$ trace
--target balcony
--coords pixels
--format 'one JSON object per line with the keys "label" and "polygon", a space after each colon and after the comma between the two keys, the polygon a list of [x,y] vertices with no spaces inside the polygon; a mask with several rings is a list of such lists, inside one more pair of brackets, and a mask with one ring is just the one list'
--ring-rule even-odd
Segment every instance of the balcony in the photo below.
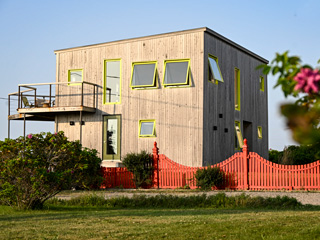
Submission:
{"label": "balcony", "polygon": [[27,120],[50,121],[54,121],[56,115],[75,112],[85,113],[94,113],[96,110],[98,85],[87,82],[57,82],[55,83],[22,84],[18,84],[18,92],[8,94],[8,120]]}

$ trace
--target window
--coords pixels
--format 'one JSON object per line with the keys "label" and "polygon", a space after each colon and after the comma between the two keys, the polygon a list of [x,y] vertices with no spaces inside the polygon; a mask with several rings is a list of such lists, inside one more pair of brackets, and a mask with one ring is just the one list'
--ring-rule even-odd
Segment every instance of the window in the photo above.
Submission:
{"label": "window", "polygon": [[222,77],[220,69],[218,63],[218,58],[212,55],[209,55],[208,59],[209,67],[209,81],[214,83],[218,84],[218,82],[224,82]]}
{"label": "window", "polygon": [[235,108],[236,110],[240,111],[240,70],[236,68],[234,70],[234,92]]}
{"label": "window", "polygon": [[[83,81],[83,70],[81,69],[72,69],[74,70],[69,70],[68,73],[68,82],[81,82]],[[72,84],[75,85],[77,84]],[[77,83],[79,84],[81,83]]]}
{"label": "window", "polygon": [[258,138],[261,139],[262,139],[262,127],[260,126],[259,125],[257,129],[258,131]]}
{"label": "window", "polygon": [[236,121],[235,122],[235,148],[239,150],[240,149],[242,148],[244,143],[243,140],[243,139],[241,131],[240,122]]}
{"label": "window", "polygon": [[103,159],[106,160],[120,160],[120,153],[121,147],[120,143],[121,132],[120,134],[121,124],[121,116],[119,115],[109,115],[103,117]]}
{"label": "window", "polygon": [[139,88],[156,87],[157,79],[157,62],[136,62],[132,64],[131,84],[130,82],[131,89],[132,88]]}
{"label": "window", "polygon": [[104,63],[104,78],[103,99],[103,103],[106,104],[116,104],[121,102],[121,60],[105,60]]}
{"label": "window", "polygon": [[185,85],[190,86],[190,73],[189,75],[190,69],[190,60],[186,59],[187,60],[166,60],[164,63],[165,68],[164,71],[164,76],[163,85],[166,87],[174,87],[181,86]]}
{"label": "window", "polygon": [[260,76],[259,81],[260,91],[262,91],[263,93],[264,89],[264,77],[262,76]]}
{"label": "window", "polygon": [[155,128],[155,120],[140,120],[139,123],[139,137],[156,137]]}

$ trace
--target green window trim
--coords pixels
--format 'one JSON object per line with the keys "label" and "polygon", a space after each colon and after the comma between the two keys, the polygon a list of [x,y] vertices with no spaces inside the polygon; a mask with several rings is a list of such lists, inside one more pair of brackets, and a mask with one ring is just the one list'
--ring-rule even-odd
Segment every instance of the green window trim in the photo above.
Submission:
{"label": "green window trim", "polygon": [[[157,81],[158,80],[157,75],[157,61],[146,61],[144,62],[133,62],[132,64],[131,77],[130,82],[130,86],[131,88],[136,90],[143,89],[154,88],[158,88]],[[134,85],[133,82],[134,72],[138,70],[134,68],[137,66],[148,65],[153,65],[154,63],[154,70],[152,80],[153,78],[152,84],[144,85]]]}
{"label": "green window trim", "polygon": [[241,126],[239,121],[235,121],[235,148],[236,150],[240,150],[243,146],[244,144],[243,137],[241,131]]}
{"label": "green window trim", "polygon": [[258,134],[258,139],[262,139],[262,126],[258,126],[257,128]]}
{"label": "green window trim", "polygon": [[234,90],[235,106],[235,110],[240,111],[241,104],[240,91],[241,93],[240,84],[240,70],[238,68],[234,68]]}
{"label": "green window trim", "polygon": [[[108,60],[104,60],[103,86],[103,104],[107,105],[110,104],[121,104],[121,100],[122,82],[122,63],[121,59],[106,59]],[[111,98],[111,93],[110,91],[109,101],[107,101],[107,73],[106,64],[113,62],[119,62],[119,101],[112,101]],[[108,90],[111,91],[111,90],[112,89]]]}
{"label": "green window trim", "polygon": [[[121,115],[104,115],[103,118],[103,160],[121,160]],[[112,129],[114,125],[116,129]],[[114,137],[111,133],[115,133]],[[108,123],[110,123],[110,126],[108,126]]]}
{"label": "green window trim", "polygon": [[[209,54],[208,55],[208,81],[213,83],[218,84],[220,82],[224,82],[223,79],[220,68],[218,62],[218,58],[216,56]],[[216,72],[216,74],[213,73]]]}
{"label": "green window trim", "polygon": [[264,78],[265,77],[261,76],[259,78],[259,85],[260,91],[264,92],[264,84],[265,86],[264,82]]}
{"label": "green window trim", "polygon": [[[139,120],[139,138],[152,137],[156,137],[156,123],[155,119],[148,119],[146,120]],[[150,124],[151,122],[153,126],[152,127],[152,131],[151,131],[148,133],[144,133],[141,131],[145,131],[146,130],[142,129],[144,124]]]}
{"label": "green window trim", "polygon": [[81,82],[83,82],[83,69],[71,69],[69,70],[68,71],[68,80],[69,84],[67,85],[81,85],[81,83],[78,83],[80,81],[76,81],[78,82],[76,83],[72,83],[71,79],[72,80],[71,76],[73,71],[74,73],[78,72],[81,72]]}
{"label": "green window trim", "polygon": [[[184,87],[189,87],[191,86],[190,73],[190,59],[178,59],[174,60],[165,60],[164,62],[164,66],[163,81],[162,83],[165,88]],[[186,77],[184,82],[179,82],[173,83],[175,82],[167,83],[166,82],[168,69],[167,65],[171,64],[172,63],[184,63],[186,62],[187,64]]]}

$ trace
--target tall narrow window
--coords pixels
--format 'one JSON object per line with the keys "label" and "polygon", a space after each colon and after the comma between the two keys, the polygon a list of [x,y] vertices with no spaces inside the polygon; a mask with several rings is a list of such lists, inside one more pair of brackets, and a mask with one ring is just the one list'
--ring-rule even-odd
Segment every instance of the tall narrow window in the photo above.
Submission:
{"label": "tall narrow window", "polygon": [[208,59],[209,71],[209,81],[213,82],[214,83],[218,84],[218,82],[224,82],[222,77],[220,69],[218,63],[218,58],[212,55],[209,55]]}
{"label": "tall narrow window", "polygon": [[240,111],[240,70],[237,68],[235,68],[234,71],[234,92],[235,108],[236,110]]}
{"label": "tall narrow window", "polygon": [[235,121],[235,147],[236,149],[240,149],[242,148],[244,143],[243,142],[243,138],[242,136],[240,122],[236,121]]}
{"label": "tall narrow window", "polygon": [[264,78],[265,77],[261,76],[260,75],[259,80],[260,91],[264,91]]}
{"label": "tall narrow window", "polygon": [[164,76],[163,85],[166,87],[170,87],[187,85],[189,86],[191,81],[190,80],[190,73],[189,75],[190,69],[190,61],[191,60],[188,59],[184,60],[166,60],[164,63],[165,68],[164,71]]}
{"label": "tall narrow window", "polygon": [[[83,81],[83,70],[81,69],[72,69],[74,70],[69,70],[68,73],[68,82],[81,82]],[[77,83],[79,84],[81,83]]]}
{"label": "tall narrow window", "polygon": [[132,69],[131,80],[130,84],[131,88],[141,88],[156,87],[157,81],[156,83],[157,77],[157,62],[136,62],[132,64]]}
{"label": "tall narrow window", "polygon": [[116,104],[121,103],[121,60],[105,60],[104,63],[104,80],[103,103],[106,104]]}
{"label": "tall narrow window", "polygon": [[106,160],[120,160],[120,156],[121,144],[120,140],[121,134],[120,129],[121,131],[121,119],[120,115],[109,115],[103,117],[103,159]]}
{"label": "tall narrow window", "polygon": [[154,137],[156,136],[155,127],[155,120],[140,120],[139,123],[139,137]]}
{"label": "tall narrow window", "polygon": [[260,126],[259,125],[257,129],[258,131],[258,138],[261,139],[262,139],[262,127]]}

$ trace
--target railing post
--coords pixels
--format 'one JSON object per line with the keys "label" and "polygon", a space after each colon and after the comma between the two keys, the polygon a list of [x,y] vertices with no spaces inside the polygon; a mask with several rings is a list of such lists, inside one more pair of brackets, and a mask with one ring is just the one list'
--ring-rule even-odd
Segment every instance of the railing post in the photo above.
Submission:
{"label": "railing post", "polygon": [[248,190],[249,186],[248,181],[248,152],[247,139],[244,139],[244,144],[242,150],[243,151],[242,154],[242,158],[244,170],[243,171],[243,175],[244,179],[243,177],[244,183],[243,188],[244,190]]}
{"label": "railing post", "polygon": [[22,100],[20,99],[22,99],[20,95],[20,86],[18,86],[18,109],[20,109],[22,104],[21,103]]}
{"label": "railing post", "polygon": [[159,148],[157,147],[157,143],[155,140],[154,144],[153,153],[153,168],[154,166],[153,175],[153,185],[157,187],[159,190],[159,170],[158,166],[159,160]]}
{"label": "railing post", "polygon": [[49,107],[53,106],[51,104],[52,87],[51,83],[50,85],[49,96]]}
{"label": "railing post", "polygon": [[83,81],[81,84],[81,105],[83,108],[83,89],[84,91],[83,86]]}
{"label": "railing post", "polygon": [[95,90],[96,86],[94,84],[93,87],[93,108],[97,107],[94,105],[96,105],[95,102],[95,98],[96,98],[95,94]]}

